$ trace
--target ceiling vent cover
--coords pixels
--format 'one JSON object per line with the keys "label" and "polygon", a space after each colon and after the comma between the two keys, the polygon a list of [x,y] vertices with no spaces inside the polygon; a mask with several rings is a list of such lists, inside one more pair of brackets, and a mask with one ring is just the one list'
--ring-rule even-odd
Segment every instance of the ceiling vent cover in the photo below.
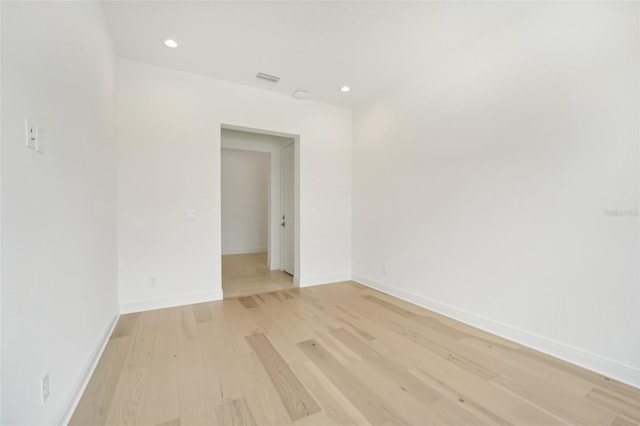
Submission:
{"label": "ceiling vent cover", "polygon": [[257,78],[269,81],[276,83],[279,82],[280,78],[280,77],[275,76],[259,72],[256,76]]}

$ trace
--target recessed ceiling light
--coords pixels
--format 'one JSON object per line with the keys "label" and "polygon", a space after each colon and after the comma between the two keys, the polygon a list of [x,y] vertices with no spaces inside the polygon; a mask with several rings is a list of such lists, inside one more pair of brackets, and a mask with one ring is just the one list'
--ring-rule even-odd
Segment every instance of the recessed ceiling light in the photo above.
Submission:
{"label": "recessed ceiling light", "polygon": [[177,42],[175,40],[171,39],[168,39],[164,41],[164,44],[168,47],[173,48],[177,48],[178,46]]}
{"label": "recessed ceiling light", "polygon": [[351,90],[349,86],[342,86],[340,90],[343,92],[349,92]]}

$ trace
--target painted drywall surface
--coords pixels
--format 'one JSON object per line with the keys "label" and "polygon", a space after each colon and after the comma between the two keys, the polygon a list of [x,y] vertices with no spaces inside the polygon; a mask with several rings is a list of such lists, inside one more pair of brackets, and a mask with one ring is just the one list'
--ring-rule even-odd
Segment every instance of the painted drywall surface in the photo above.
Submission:
{"label": "painted drywall surface", "polygon": [[[119,63],[118,88],[118,115],[119,273],[120,301],[123,306],[142,301],[170,300],[184,294],[200,295],[203,299],[221,296],[220,173],[220,129],[222,124],[300,135],[300,222],[300,285],[349,279],[351,263],[351,110],[310,102],[204,77],[122,59]],[[182,209],[196,210],[196,221],[186,223],[182,218]],[[156,277],[156,287],[149,286],[149,277]]]}
{"label": "painted drywall surface", "polygon": [[382,93],[354,109],[353,228],[353,276],[379,283],[568,346],[636,372],[640,366],[640,305],[638,227],[638,5],[630,3],[571,3],[538,5],[524,18],[505,26],[425,72]]}
{"label": "painted drywall surface", "polygon": [[268,153],[222,148],[221,157],[221,194],[222,254],[234,254],[266,252],[268,243],[268,228],[270,161],[270,157]]}
{"label": "painted drywall surface", "polygon": [[[99,4],[92,2],[2,2],[2,283],[2,424],[57,424],[63,421],[118,311],[116,263],[116,186],[115,143],[116,67],[115,56]],[[40,124],[46,146],[44,156],[24,147],[26,118]],[[42,403],[40,381],[49,372],[51,395],[46,403]]]}
{"label": "painted drywall surface", "polygon": [[270,184],[269,193],[270,203],[268,215],[268,228],[269,252],[268,260],[270,269],[275,270],[281,268],[281,236],[280,215],[282,210],[280,193],[281,189],[281,175],[280,164],[281,150],[283,145],[292,141],[292,139],[269,135],[232,130],[223,128],[221,134],[221,148],[227,148],[238,149],[268,153],[270,158]]}

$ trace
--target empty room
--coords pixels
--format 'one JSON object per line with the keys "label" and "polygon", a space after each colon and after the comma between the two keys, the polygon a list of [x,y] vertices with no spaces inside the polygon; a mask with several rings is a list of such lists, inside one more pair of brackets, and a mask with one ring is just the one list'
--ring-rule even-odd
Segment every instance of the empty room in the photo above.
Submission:
{"label": "empty room", "polygon": [[640,2],[630,1],[277,1],[105,0],[45,1],[1,0],[0,9],[0,425],[307,425],[559,425],[640,426]]}

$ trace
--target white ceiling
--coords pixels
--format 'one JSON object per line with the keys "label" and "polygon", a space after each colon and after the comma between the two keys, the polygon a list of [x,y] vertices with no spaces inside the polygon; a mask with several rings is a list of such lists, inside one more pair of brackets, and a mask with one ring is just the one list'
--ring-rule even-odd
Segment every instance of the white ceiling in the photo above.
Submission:
{"label": "white ceiling", "polygon": [[[261,1],[103,1],[103,9],[119,55],[126,58],[217,78],[290,95],[298,88],[308,91],[310,100],[351,107],[409,75],[440,60],[453,50],[463,47],[492,29],[515,18],[532,5],[527,2],[440,2],[294,1],[283,2]],[[255,76],[258,71],[282,77],[278,84],[257,80]],[[168,38],[174,38],[179,44],[178,49],[168,49],[162,42]],[[352,88],[351,93],[341,93],[340,87],[346,84]]]}

